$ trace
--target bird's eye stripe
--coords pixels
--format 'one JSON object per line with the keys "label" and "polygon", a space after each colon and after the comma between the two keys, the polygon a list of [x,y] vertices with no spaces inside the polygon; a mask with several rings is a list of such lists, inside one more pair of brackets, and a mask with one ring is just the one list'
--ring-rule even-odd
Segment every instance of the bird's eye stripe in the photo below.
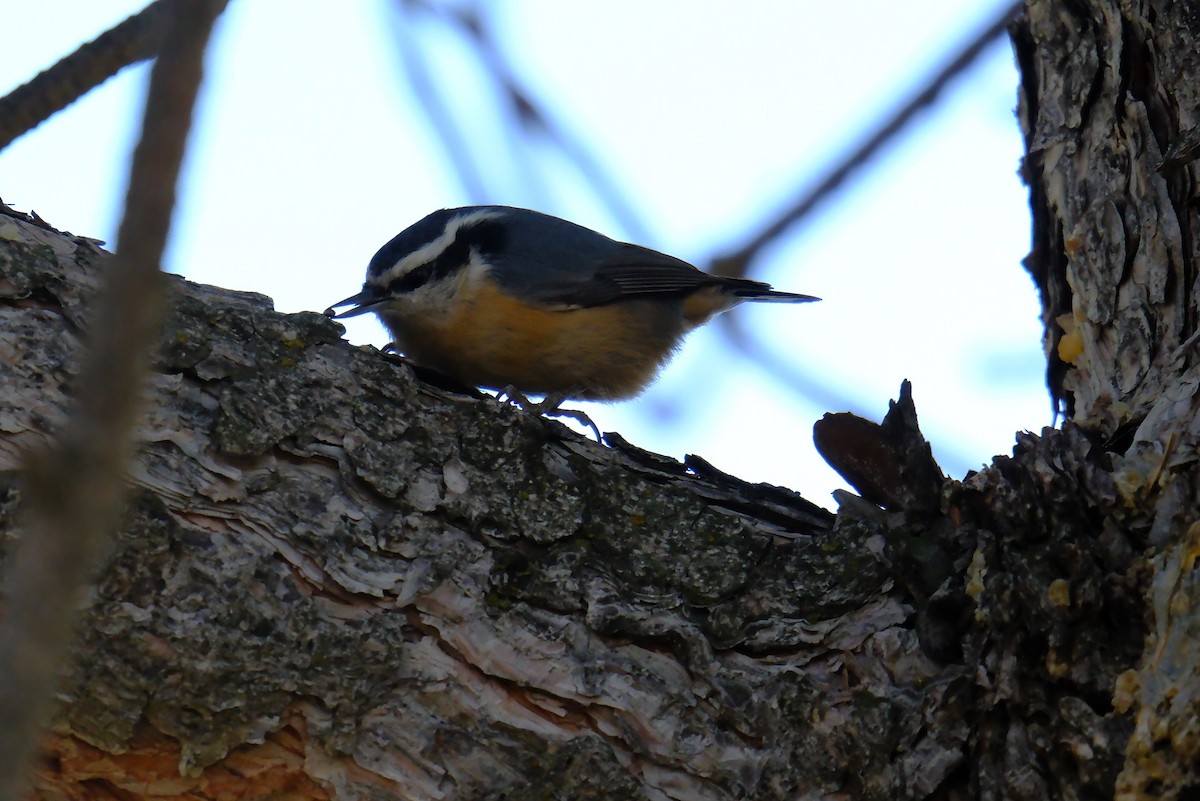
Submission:
{"label": "bird's eye stripe", "polygon": [[387,291],[392,294],[403,294],[414,290],[428,282],[433,276],[434,263],[426,263],[415,268],[390,282],[387,287]]}
{"label": "bird's eye stripe", "polygon": [[416,266],[387,284],[388,293],[399,294],[411,292],[430,282],[445,278],[466,266],[470,260],[473,247],[485,252],[495,250],[501,241],[502,227],[488,221],[481,221],[475,224],[458,228],[454,237],[433,260]]}

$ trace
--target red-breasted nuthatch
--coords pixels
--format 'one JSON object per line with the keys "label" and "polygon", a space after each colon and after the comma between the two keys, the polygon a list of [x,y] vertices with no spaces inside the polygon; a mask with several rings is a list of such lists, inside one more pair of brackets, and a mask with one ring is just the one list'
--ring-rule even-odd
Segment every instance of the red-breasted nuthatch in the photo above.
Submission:
{"label": "red-breasted nuthatch", "polygon": [[773,290],[764,282],[710,275],[679,259],[640,246],[622,243],[571,222],[529,210],[498,205],[438,210],[395,236],[370,261],[362,291],[333,305],[325,314],[342,319],[374,310],[394,338],[395,345],[413,361],[466,384],[564,399],[615,400],[635,396],[651,382],[689,331],[742,301],[808,302],[819,298]]}

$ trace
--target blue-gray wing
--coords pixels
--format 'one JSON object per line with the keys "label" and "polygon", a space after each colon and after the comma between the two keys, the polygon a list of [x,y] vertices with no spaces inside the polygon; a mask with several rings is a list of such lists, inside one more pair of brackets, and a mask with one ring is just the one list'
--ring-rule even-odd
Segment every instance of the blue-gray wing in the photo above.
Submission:
{"label": "blue-gray wing", "polygon": [[519,213],[519,223],[505,226],[505,243],[493,252],[493,275],[502,286],[518,295],[555,306],[582,307],[601,305],[635,297],[651,295],[683,296],[702,287],[720,285],[728,280],[705,273],[687,262],[644,247],[615,241],[596,232],[561,219],[526,210],[512,210]]}

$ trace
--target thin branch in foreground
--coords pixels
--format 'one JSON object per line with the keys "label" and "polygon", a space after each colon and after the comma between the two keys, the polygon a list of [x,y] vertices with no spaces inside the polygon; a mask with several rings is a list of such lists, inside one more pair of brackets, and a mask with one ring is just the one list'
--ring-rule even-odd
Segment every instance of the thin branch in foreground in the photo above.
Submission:
{"label": "thin branch in foreground", "polygon": [[135,152],[117,256],[113,259],[106,285],[97,297],[89,346],[78,377],[75,407],[55,446],[28,459],[24,485],[25,509],[24,532],[4,583],[5,614],[0,632],[0,776],[0,801],[15,801],[23,796],[29,763],[61,673],[82,589],[89,579],[123,507],[126,471],[131,450],[130,435],[137,413],[141,387],[162,314],[164,285],[159,265],[169,229],[176,184],[201,75],[204,49],[211,29],[226,0],[189,0],[177,3],[164,28],[162,49],[150,79],[142,136]]}
{"label": "thin branch in foreground", "polygon": [[30,131],[130,65],[152,58],[157,51],[164,21],[180,0],[157,0],[142,11],[108,30],[0,99],[0,151],[22,135]]}

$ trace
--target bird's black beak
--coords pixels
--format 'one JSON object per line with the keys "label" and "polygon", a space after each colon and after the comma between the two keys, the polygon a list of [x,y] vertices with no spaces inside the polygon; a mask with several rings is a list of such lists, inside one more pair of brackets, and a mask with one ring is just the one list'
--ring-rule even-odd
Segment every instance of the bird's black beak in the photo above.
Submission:
{"label": "bird's black beak", "polygon": [[[388,299],[378,288],[365,287],[362,291],[357,294],[331,305],[324,313],[328,318],[339,319],[357,316],[372,310],[377,305]],[[351,308],[341,312],[336,312],[337,307],[352,306]]]}

